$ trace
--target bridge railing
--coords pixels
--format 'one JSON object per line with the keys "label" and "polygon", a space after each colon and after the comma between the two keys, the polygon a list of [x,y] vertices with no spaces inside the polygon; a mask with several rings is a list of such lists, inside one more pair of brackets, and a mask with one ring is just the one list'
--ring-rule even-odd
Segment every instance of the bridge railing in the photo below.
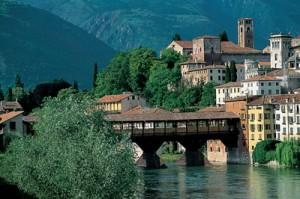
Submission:
{"label": "bridge railing", "polygon": [[215,133],[229,133],[234,131],[238,128],[237,123],[228,122],[227,120],[200,120],[198,121],[186,121],[170,122],[166,121],[162,122],[118,122],[114,123],[113,126],[116,132],[127,132],[134,136],[161,136],[166,135],[170,136],[175,135],[187,135]]}

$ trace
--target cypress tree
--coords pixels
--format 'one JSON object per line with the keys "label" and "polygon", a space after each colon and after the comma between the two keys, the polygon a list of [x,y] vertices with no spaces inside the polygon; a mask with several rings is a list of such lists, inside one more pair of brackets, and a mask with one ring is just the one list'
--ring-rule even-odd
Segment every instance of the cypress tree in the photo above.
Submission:
{"label": "cypress tree", "polygon": [[177,33],[173,36],[172,40],[175,41],[180,41],[181,39],[181,38],[180,34]]}
{"label": "cypress tree", "polygon": [[3,91],[1,87],[1,84],[0,87],[0,101],[4,100],[4,95]]}
{"label": "cypress tree", "polygon": [[230,69],[228,65],[229,64],[226,64],[225,77],[225,83],[227,83],[231,81],[231,74]]}
{"label": "cypress tree", "polygon": [[93,88],[96,88],[96,83],[97,79],[98,69],[97,63],[94,64],[93,77]]}
{"label": "cypress tree", "polygon": [[230,64],[230,68],[231,80],[232,82],[236,82],[237,80],[237,72],[236,65],[234,61],[231,61]]}
{"label": "cypress tree", "polygon": [[13,96],[12,89],[10,86],[7,91],[6,97],[6,101],[13,101]]}
{"label": "cypress tree", "polygon": [[219,36],[221,41],[229,41],[226,31],[223,31]]}
{"label": "cypress tree", "polygon": [[19,74],[16,75],[15,84],[16,89],[17,87],[22,88],[24,87],[24,85],[21,80],[21,78]]}
{"label": "cypress tree", "polygon": [[75,80],[73,83],[73,89],[78,90],[76,91],[80,90],[78,88],[78,82]]}

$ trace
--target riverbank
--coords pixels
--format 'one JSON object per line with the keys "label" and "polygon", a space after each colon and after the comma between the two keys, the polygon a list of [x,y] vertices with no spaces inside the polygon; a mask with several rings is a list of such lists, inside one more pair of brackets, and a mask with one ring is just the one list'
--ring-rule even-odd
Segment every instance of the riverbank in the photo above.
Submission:
{"label": "riverbank", "polygon": [[164,154],[161,154],[160,157],[163,162],[176,162],[179,158],[180,160],[180,157],[184,154],[175,154],[168,153]]}

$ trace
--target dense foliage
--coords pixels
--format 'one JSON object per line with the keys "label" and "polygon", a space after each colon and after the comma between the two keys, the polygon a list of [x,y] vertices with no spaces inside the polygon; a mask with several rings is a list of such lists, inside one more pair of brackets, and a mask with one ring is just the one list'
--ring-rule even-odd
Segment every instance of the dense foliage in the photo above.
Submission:
{"label": "dense foliage", "polygon": [[93,93],[98,97],[111,94],[118,94],[127,91],[133,92],[146,98],[150,105],[157,106],[168,109],[173,109],[178,108],[182,110],[190,110],[191,107],[204,107],[212,105],[215,105],[215,88],[216,84],[212,82],[205,85],[201,81],[198,85],[190,87],[182,85],[181,78],[180,63],[188,59],[186,55],[181,55],[172,49],[166,49],[161,52],[161,56],[157,57],[153,51],[146,48],[141,47],[128,52],[118,54],[111,62],[106,69],[100,72],[97,79],[97,85]]}
{"label": "dense foliage", "polygon": [[253,161],[262,164],[264,164],[270,161],[275,160],[279,163],[284,166],[293,167],[300,166],[300,142],[294,140],[281,142],[277,141],[265,140],[267,141],[262,141],[257,144],[254,151],[253,152]]}
{"label": "dense foliage", "polygon": [[12,141],[0,164],[0,175],[10,182],[17,185],[23,190],[39,198],[134,198],[138,176],[133,157],[133,147],[127,136],[123,136],[115,134],[108,123],[104,121],[102,112],[97,111],[93,111],[94,103],[89,97],[83,94],[74,94],[74,90],[65,90],[56,97],[48,99],[40,110],[36,113],[40,121],[34,126],[36,134],[34,137],[26,138],[22,138]]}
{"label": "dense foliage", "polygon": [[272,160],[275,160],[275,157],[274,152],[276,148],[276,144],[280,143],[278,142],[280,141],[272,140],[265,140],[256,144],[256,146],[253,152],[253,162],[257,162],[258,163],[263,164],[267,163]]}

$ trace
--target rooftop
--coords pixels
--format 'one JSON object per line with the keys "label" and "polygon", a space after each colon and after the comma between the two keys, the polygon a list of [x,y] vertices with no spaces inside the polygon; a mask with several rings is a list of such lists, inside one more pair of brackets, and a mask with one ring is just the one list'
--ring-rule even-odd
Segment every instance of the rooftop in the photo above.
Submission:
{"label": "rooftop", "polygon": [[243,48],[237,45],[230,41],[222,41],[221,44],[221,49],[222,53],[227,54],[256,54],[261,53],[261,51],[256,49],[250,48]]}
{"label": "rooftop", "polygon": [[122,101],[122,100],[127,98],[133,95],[132,93],[123,93],[125,94],[112,95],[108,95],[104,96],[101,98],[99,100],[100,103],[111,103],[118,102]]}
{"label": "rooftop", "polygon": [[162,113],[153,112],[128,114],[122,113],[124,114],[112,114],[105,116],[108,121],[129,122],[160,121],[179,121],[196,120],[217,119],[238,119],[239,117],[233,113],[227,112],[198,112],[180,113],[176,113],[165,111],[167,112],[160,112]]}
{"label": "rooftop", "polygon": [[[267,76],[274,77],[280,77],[284,76],[284,70],[282,69],[277,69],[275,70],[274,70],[266,74]],[[288,69],[288,75],[291,77],[300,77],[300,73],[297,72],[293,69]]]}
{"label": "rooftop", "polygon": [[282,81],[278,79],[274,76],[262,75],[258,75],[256,76],[255,76],[246,80],[241,81],[244,82],[258,81]]}
{"label": "rooftop", "polygon": [[13,110],[17,111],[18,109],[18,111],[23,110],[23,109],[19,102],[15,101],[1,101],[0,104],[0,111]]}
{"label": "rooftop", "polygon": [[22,114],[24,112],[22,111],[13,111],[11,112],[5,113],[0,115],[0,124],[1,124],[14,118]]}
{"label": "rooftop", "polygon": [[273,104],[284,104],[293,102],[296,103],[300,103],[300,94],[283,94],[279,95],[272,95],[262,96],[254,100],[247,104],[250,106],[260,105]]}
{"label": "rooftop", "polygon": [[209,35],[201,35],[203,36],[199,36],[194,39],[221,39],[217,36]]}
{"label": "rooftop", "polygon": [[192,49],[193,47],[193,42],[191,41],[185,41],[180,40],[176,41],[173,41],[183,48],[187,48]]}
{"label": "rooftop", "polygon": [[215,87],[218,88],[227,88],[238,87],[242,87],[242,85],[240,81],[236,82],[231,82]]}
{"label": "rooftop", "polygon": [[225,112],[225,107],[223,106],[219,107],[207,107],[200,110],[198,112],[204,113],[211,112]]}

